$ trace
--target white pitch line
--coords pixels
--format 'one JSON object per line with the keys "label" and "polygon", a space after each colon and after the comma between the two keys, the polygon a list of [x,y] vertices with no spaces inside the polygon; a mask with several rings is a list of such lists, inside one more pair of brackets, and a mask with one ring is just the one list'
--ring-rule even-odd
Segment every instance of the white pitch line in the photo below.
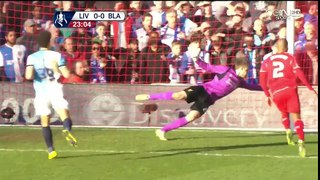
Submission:
{"label": "white pitch line", "polygon": [[[102,153],[138,153],[135,151],[127,151],[111,150],[93,150],[87,149],[89,150],[56,150],[59,152],[71,152],[80,153],[85,152]],[[0,151],[11,152],[47,152],[47,150],[43,149],[14,149],[0,148]]]}
{"label": "white pitch line", "polygon": [[[193,131],[206,132],[212,131],[217,132],[227,132],[248,133],[255,133],[260,134],[258,133],[265,134],[273,134],[277,132],[284,132],[283,129],[279,128],[224,128],[204,127],[183,127],[179,129],[178,130],[178,131],[183,130]],[[92,125],[88,126],[80,125],[75,125],[72,127],[77,128],[81,128],[95,129],[95,128],[103,130],[117,129],[126,130],[150,130],[161,128],[161,126],[150,126],[146,127],[130,126],[96,126]],[[41,130],[41,126],[39,125],[14,125],[0,124],[0,127],[17,127],[25,129],[36,129]],[[318,135],[318,129],[304,129],[304,132],[317,133]],[[56,128],[60,128],[63,126],[59,125],[51,125],[51,127]]]}
{"label": "white pitch line", "polygon": [[[210,156],[216,156],[220,157],[218,156],[225,157],[255,157],[272,158],[288,159],[291,158],[302,158],[297,155],[297,156],[280,155],[267,155],[251,154],[223,154],[213,153],[215,154],[207,153],[198,153],[199,155]],[[313,159],[318,159],[318,156],[310,156],[308,157],[308,156],[304,158]]]}
{"label": "white pitch line", "polygon": [[[206,156],[225,157],[246,157],[265,158],[269,158],[288,159],[295,159],[302,158],[297,155],[298,156],[278,155],[271,155],[251,154],[230,154],[210,153],[193,153],[196,155]],[[179,152],[175,151],[166,151],[156,152],[152,151],[148,152],[130,151],[109,150],[92,150],[88,149],[86,150],[58,150],[58,152],[64,152],[81,153],[85,152],[98,153],[114,153],[133,154],[141,153],[158,154],[179,154]],[[18,149],[0,148],[0,151],[9,152],[47,152],[47,150],[43,149]],[[302,159],[318,159],[318,156],[308,156],[304,158]]]}

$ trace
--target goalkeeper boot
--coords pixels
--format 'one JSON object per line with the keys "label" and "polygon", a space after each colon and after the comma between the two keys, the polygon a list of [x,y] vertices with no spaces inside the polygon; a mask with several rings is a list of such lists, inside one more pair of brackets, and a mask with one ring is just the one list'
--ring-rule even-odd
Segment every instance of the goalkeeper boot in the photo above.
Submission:
{"label": "goalkeeper boot", "polygon": [[298,141],[299,151],[299,156],[302,157],[306,157],[306,150],[304,141],[300,140]]}
{"label": "goalkeeper boot", "polygon": [[49,161],[50,160],[55,158],[56,156],[57,158],[57,152],[55,151],[53,151],[49,153],[48,156]]}
{"label": "goalkeeper boot", "polygon": [[291,129],[288,129],[286,132],[286,136],[288,145],[293,146],[295,146],[295,144],[293,140],[293,134]]}
{"label": "goalkeeper boot", "polygon": [[72,146],[76,147],[77,145],[77,141],[75,137],[71,134],[72,133],[67,130],[63,130],[62,132],[65,137],[65,138]]}
{"label": "goalkeeper boot", "polygon": [[156,136],[161,140],[163,141],[167,141],[167,139],[165,137],[165,132],[160,129],[157,129],[155,132]]}
{"label": "goalkeeper boot", "polygon": [[150,95],[148,94],[140,94],[136,96],[135,99],[137,101],[142,101],[149,100],[150,99]]}

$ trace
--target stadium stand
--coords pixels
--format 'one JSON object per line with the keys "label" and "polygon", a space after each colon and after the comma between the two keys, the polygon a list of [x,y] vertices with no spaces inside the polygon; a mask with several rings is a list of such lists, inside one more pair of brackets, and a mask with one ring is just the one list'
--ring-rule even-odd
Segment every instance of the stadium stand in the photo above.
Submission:
{"label": "stadium stand", "polygon": [[[202,82],[213,76],[200,69],[189,60],[187,49],[191,40],[195,34],[200,33],[203,38],[200,45],[204,61],[213,64],[226,64],[232,67],[239,56],[245,56],[251,62],[248,83],[258,83],[259,69],[264,56],[271,52],[270,43],[280,37],[285,37],[286,29],[286,20],[277,18],[272,11],[286,8],[286,1],[228,1],[224,2],[214,1],[127,1],[117,1],[111,2],[91,1],[3,1],[0,4],[1,9],[0,16],[0,42],[2,46],[0,50],[0,68],[2,72],[0,80],[7,81],[10,77],[2,77],[14,74],[5,72],[15,71],[10,59],[4,58],[6,42],[11,38],[11,45],[21,44],[26,47],[25,57],[38,49],[34,41],[38,33],[43,30],[49,30],[52,34],[52,50],[61,52],[66,57],[69,68],[73,68],[74,61],[83,61],[85,68],[83,77],[84,82],[93,83],[98,83],[96,76],[97,69],[103,73],[102,82],[128,84],[175,83],[190,83],[190,76],[196,77],[196,82]],[[318,85],[318,3],[314,1],[300,1],[295,3],[296,9],[300,9],[303,14],[295,19],[295,55],[309,82],[314,85]],[[125,11],[128,15],[124,22],[98,22],[96,28],[75,28],[56,29],[53,24],[53,15],[56,10],[119,11]],[[174,50],[171,43],[177,41],[181,44],[181,56],[169,56]],[[170,81],[171,72],[178,73],[180,81]],[[178,61],[187,62],[187,66],[182,66]],[[10,28],[14,31],[15,35],[9,34]],[[171,70],[176,67],[176,71]]]}

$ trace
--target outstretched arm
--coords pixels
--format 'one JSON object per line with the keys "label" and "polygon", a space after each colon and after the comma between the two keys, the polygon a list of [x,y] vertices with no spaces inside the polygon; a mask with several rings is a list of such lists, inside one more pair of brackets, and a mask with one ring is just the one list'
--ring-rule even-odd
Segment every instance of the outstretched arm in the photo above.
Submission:
{"label": "outstretched arm", "polygon": [[228,66],[216,65],[211,65],[203,61],[198,58],[197,58],[195,62],[203,69],[208,72],[215,73],[223,73],[229,68]]}
{"label": "outstretched arm", "polygon": [[295,58],[293,56],[292,64],[294,71],[297,77],[301,80],[303,84],[307,86],[308,89],[312,91],[317,95],[317,93],[308,82],[305,77],[304,73],[303,72],[300,68],[300,67],[297,63]]}
{"label": "outstretched arm", "polygon": [[304,74],[302,70],[300,68],[296,68],[298,69],[295,69],[296,73],[296,76],[301,80],[304,85],[306,85],[309,90],[314,91],[314,90],[311,85],[310,85],[306,79]]}
{"label": "outstretched arm", "polygon": [[243,88],[254,91],[263,91],[262,87],[259,85],[254,84],[250,84],[246,83],[244,79],[242,79],[240,83],[240,87]]}
{"label": "outstretched arm", "polygon": [[230,68],[228,66],[224,66],[218,65],[219,66],[213,65],[211,65],[199,59],[199,55],[201,50],[200,48],[192,48],[188,47],[188,50],[191,57],[193,61],[199,65],[202,69],[208,72],[215,73],[223,73]]}

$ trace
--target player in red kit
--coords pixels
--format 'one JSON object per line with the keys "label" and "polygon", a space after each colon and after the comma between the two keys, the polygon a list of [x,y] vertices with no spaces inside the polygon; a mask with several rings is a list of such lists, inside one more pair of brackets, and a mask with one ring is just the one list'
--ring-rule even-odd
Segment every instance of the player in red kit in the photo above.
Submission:
{"label": "player in red kit", "polygon": [[297,77],[306,85],[308,89],[312,91],[317,95],[317,93],[307,81],[302,71],[296,61],[294,57],[290,54],[286,52],[288,48],[287,39],[278,39],[272,48],[273,48],[274,54],[262,62],[260,73],[260,84],[268,98],[268,103],[270,107],[272,102],[274,102],[281,113],[282,117],[282,123],[286,129],[287,139],[289,145],[295,145],[292,139],[293,134],[290,128],[290,124],[289,113],[294,121],[295,121],[294,125],[296,133],[299,139],[298,143],[299,147],[299,154],[302,158],[306,156],[306,149],[304,143],[304,124],[301,119],[300,108],[299,95],[298,97],[296,78]]}

